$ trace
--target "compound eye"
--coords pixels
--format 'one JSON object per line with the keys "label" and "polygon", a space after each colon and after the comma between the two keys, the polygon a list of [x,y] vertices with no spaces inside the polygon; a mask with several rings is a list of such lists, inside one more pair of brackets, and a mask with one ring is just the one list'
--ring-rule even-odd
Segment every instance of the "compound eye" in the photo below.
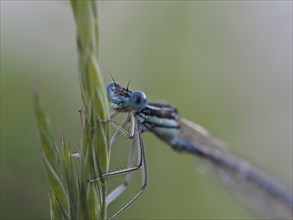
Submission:
{"label": "compound eye", "polygon": [[145,93],[144,93],[140,91],[135,91],[130,95],[129,104],[130,108],[135,109],[133,110],[139,111],[146,107],[147,101],[147,99]]}
{"label": "compound eye", "polygon": [[116,85],[115,82],[113,82],[109,83],[106,87],[107,97],[109,101],[111,101],[114,95],[114,91],[113,90]]}

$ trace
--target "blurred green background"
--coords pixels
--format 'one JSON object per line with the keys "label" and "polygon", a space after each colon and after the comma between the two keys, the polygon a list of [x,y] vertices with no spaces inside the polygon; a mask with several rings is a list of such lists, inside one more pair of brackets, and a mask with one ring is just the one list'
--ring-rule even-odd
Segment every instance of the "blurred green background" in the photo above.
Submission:
{"label": "blurred green background", "polygon": [[[237,1],[201,2],[203,1],[165,2],[104,1],[99,3],[100,23],[100,48],[101,68],[104,73],[105,82],[112,81],[107,72],[111,73],[119,83],[125,84],[131,79],[131,88],[145,91],[150,100],[166,102],[177,106],[183,116],[204,126],[230,145],[233,150],[249,159],[279,179],[287,186],[292,188],[292,1],[261,1],[251,2]],[[75,37],[75,26],[69,2],[45,1],[1,1],[1,219],[49,219],[48,185],[40,155],[39,141],[32,101],[32,82],[37,81],[40,85],[43,96],[44,107],[51,120],[51,124],[57,141],[61,129],[72,146],[78,146],[80,142],[80,122],[78,110],[82,108],[77,73],[77,55]],[[248,218],[253,217],[235,203],[227,193],[205,175],[199,172],[192,156],[175,153],[166,145],[150,134],[144,134],[149,179],[148,186],[143,196],[122,215],[123,219],[136,218],[174,218]],[[111,163],[111,168],[121,168],[124,164],[118,154],[127,150],[116,147]],[[133,187],[109,208],[109,215],[119,208],[134,191]],[[119,178],[110,183],[110,187],[119,184]],[[138,187],[139,177],[134,179],[134,184]]]}

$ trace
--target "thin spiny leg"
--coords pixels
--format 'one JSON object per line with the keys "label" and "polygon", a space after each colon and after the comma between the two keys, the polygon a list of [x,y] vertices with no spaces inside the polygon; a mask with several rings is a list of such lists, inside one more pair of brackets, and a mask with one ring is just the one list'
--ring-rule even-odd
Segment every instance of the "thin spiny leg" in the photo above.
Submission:
{"label": "thin spiny leg", "polygon": [[[88,182],[94,182],[102,178],[119,175],[126,174],[126,173],[140,169],[142,162],[142,156],[140,152],[141,152],[140,147],[138,147],[139,156],[138,157],[137,164],[135,166],[131,166],[127,168],[119,170],[106,173],[105,173],[98,177],[91,179],[88,180]],[[135,128],[138,128],[138,125],[135,118],[133,114],[130,114],[131,119],[132,123],[131,127],[133,128],[134,134],[135,136],[135,133],[139,133],[140,132],[135,132]],[[134,138],[133,142],[134,141],[138,138]]]}
{"label": "thin spiny leg", "polygon": [[[131,181],[131,177],[133,173],[134,172],[127,172],[125,178],[124,183],[123,183],[117,187],[108,194],[106,200],[106,206],[107,206],[118,197],[123,193],[130,183]],[[135,145],[135,140],[133,140],[130,147],[128,163],[128,167],[131,167],[133,163],[134,159],[134,153]],[[139,155],[138,156],[139,158]]]}
{"label": "thin spiny leg", "polygon": [[[117,128],[111,139],[110,144],[110,149],[112,146],[116,141],[120,135],[121,133],[120,129],[118,130]],[[128,113],[122,122],[120,126],[122,130],[123,128],[125,131],[125,127],[126,125],[129,121],[129,116]]]}
{"label": "thin spiny leg", "polygon": [[111,125],[118,131],[122,133],[126,136],[130,138],[133,138],[135,134],[135,130],[137,122],[136,121],[134,114],[131,112],[129,112],[129,114],[127,116],[131,122],[131,126],[130,131],[125,130],[122,126],[113,121],[110,121]]}
{"label": "thin spiny leg", "polygon": [[[140,169],[142,165],[142,156],[141,149],[142,148],[138,147],[138,155],[137,164],[135,166],[131,166],[127,168],[110,172],[102,174],[100,177],[97,177],[89,180],[87,181],[91,183],[94,182],[102,178],[109,177],[109,176],[113,176],[122,175],[136,170]],[[135,141],[136,140],[131,141],[134,143]]]}
{"label": "thin spiny leg", "polygon": [[113,220],[115,218],[131,205],[134,202],[141,196],[144,191],[145,188],[147,184],[147,173],[145,157],[143,142],[140,136],[140,132],[136,132],[138,133],[137,138],[138,136],[138,143],[140,150],[141,148],[142,162],[142,171],[141,186],[140,190],[133,196],[133,198],[110,218],[109,219],[109,220]]}
{"label": "thin spiny leg", "polygon": [[120,113],[121,112],[115,110],[111,112],[110,116],[110,120],[112,120],[116,115]]}
{"label": "thin spiny leg", "polygon": [[[104,174],[97,178],[89,180],[89,182],[93,182],[101,178],[119,175],[126,174],[125,180],[123,184],[122,184],[116,188],[107,196],[106,200],[106,204],[108,205],[124,192],[131,180],[132,175],[132,171],[138,170],[142,167],[142,172],[141,187],[138,193],[135,194],[132,199],[110,218],[111,219],[115,218],[132,204],[143,192],[146,186],[147,182],[147,177],[145,161],[144,149],[143,142],[141,138],[141,134],[137,120],[135,118],[134,114],[130,112],[126,117],[120,126],[116,123],[114,123],[118,126],[114,126],[117,130],[112,138],[111,143],[113,144],[117,139],[120,133],[124,134],[130,138],[133,138],[131,145],[128,163],[128,168],[107,173]],[[135,144],[136,142],[138,147],[137,150],[138,156],[136,165],[132,167],[134,156],[134,150]],[[129,133],[124,129],[125,125],[129,122],[129,118],[131,121],[131,128]],[[113,116],[118,115],[116,113],[112,114]]]}

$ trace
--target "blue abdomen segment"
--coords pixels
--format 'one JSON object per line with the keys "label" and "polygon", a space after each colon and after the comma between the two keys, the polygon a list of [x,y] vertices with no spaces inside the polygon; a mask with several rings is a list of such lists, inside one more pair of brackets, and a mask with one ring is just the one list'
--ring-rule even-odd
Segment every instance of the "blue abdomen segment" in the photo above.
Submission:
{"label": "blue abdomen segment", "polygon": [[181,137],[180,138],[179,134],[168,140],[167,141],[169,145],[171,145],[174,150],[184,152],[189,152],[195,154],[199,156],[200,156],[204,155],[194,146],[186,140]]}

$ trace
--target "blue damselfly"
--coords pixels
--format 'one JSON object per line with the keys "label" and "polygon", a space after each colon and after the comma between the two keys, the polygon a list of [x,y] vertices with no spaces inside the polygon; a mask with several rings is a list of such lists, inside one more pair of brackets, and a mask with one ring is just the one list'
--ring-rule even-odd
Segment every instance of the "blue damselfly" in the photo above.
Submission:
{"label": "blue damselfly", "polygon": [[[284,218],[292,218],[292,192],[288,191],[282,186],[262,171],[252,166],[251,164],[228,151],[219,140],[212,136],[207,130],[202,127],[179,116],[177,109],[169,105],[157,103],[148,102],[145,94],[141,91],[136,91],[132,92],[129,88],[125,88],[114,81],[107,85],[107,94],[111,107],[114,111],[110,115],[111,124],[116,130],[111,140],[111,145],[115,142],[121,133],[132,139],[129,158],[128,167],[124,169],[106,173],[99,177],[88,181],[93,182],[101,178],[118,175],[126,174],[125,181],[108,195],[106,203],[109,204],[119,196],[126,189],[129,184],[131,179],[132,171],[142,169],[141,189],[132,199],[115,214],[110,218],[113,219],[123,211],[137,199],[143,192],[147,183],[147,175],[144,148],[141,133],[150,131],[177,151],[193,154],[207,161],[211,166],[211,173],[228,187],[237,197],[251,208],[261,213],[265,217],[269,217],[277,219]],[[121,112],[126,113],[126,117],[120,125],[111,120]],[[137,147],[138,157],[135,165],[133,167],[134,153],[134,147]],[[130,130],[126,129],[126,124],[130,124]]]}

